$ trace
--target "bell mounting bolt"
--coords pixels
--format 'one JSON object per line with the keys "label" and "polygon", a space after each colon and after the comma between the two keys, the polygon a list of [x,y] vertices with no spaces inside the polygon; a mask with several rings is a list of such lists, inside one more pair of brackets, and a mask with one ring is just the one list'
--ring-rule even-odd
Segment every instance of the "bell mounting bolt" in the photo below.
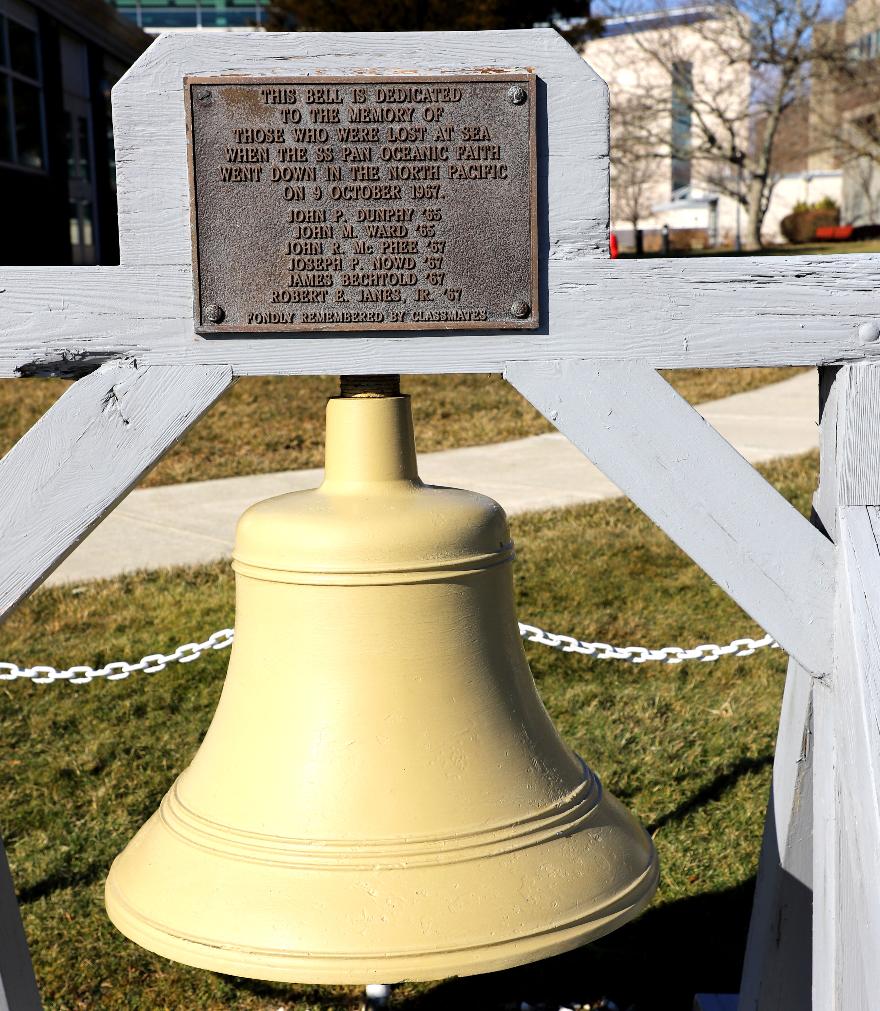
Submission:
{"label": "bell mounting bolt", "polygon": [[400,376],[395,374],[387,375],[344,375],[340,377],[340,396],[344,398],[357,398],[396,397],[401,395],[400,386]]}

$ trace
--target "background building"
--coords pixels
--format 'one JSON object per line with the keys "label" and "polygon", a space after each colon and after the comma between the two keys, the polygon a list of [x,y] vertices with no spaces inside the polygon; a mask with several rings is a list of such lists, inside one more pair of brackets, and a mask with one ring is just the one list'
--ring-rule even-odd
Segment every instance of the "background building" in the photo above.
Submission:
{"label": "background building", "polygon": [[116,212],[114,147],[110,114],[110,88],[150,42],[150,38],[119,16],[102,0],[0,0],[0,203],[3,225],[0,240],[0,261],[9,264],[85,264],[118,262],[119,251]]}
{"label": "background building", "polygon": [[265,20],[269,0],[110,0],[120,14],[133,22],[144,31],[154,34],[165,31],[202,29],[223,31],[252,30],[261,28]]}
{"label": "background building", "polygon": [[[701,171],[692,138],[694,88],[716,92],[726,87],[731,105],[747,104],[746,83],[732,75],[728,80],[712,45],[705,39],[711,23],[724,30],[712,6],[703,5],[680,9],[664,10],[606,19],[602,36],[582,43],[581,54],[609,85],[612,109],[611,141],[612,147],[612,228],[626,243],[636,228],[658,233],[663,226],[693,233],[693,242],[714,245],[722,238],[732,238],[736,220],[736,202],[710,183],[710,171]],[[741,124],[742,144],[747,143],[747,125]]]}
{"label": "background building", "polygon": [[811,167],[826,168],[830,165],[842,169],[842,220],[857,226],[880,224],[880,0],[854,0],[848,4],[843,20],[822,26],[820,40],[832,54],[841,53],[839,58],[829,60],[816,76],[810,102],[810,123],[812,140]]}
{"label": "background building", "polygon": [[[762,126],[753,101],[755,82],[750,75],[750,24],[732,6],[702,4],[606,19],[602,36],[584,41],[579,48],[584,57],[608,84],[611,96],[612,192],[612,227],[627,244],[636,228],[643,230],[656,249],[663,228],[673,230],[680,245],[734,245],[745,229],[746,210],[736,196],[749,184],[740,167],[707,149],[706,138],[714,134],[744,153],[754,148]],[[806,132],[807,99],[787,109],[774,149],[785,155],[776,161],[762,233],[764,241],[782,241],[779,223],[800,201],[840,200],[841,173],[838,165],[809,166],[810,146]]]}

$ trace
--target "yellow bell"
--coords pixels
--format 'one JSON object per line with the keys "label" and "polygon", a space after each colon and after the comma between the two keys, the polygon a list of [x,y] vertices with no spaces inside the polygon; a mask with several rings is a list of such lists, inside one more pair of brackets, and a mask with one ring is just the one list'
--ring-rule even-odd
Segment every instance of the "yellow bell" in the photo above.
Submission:
{"label": "yellow bell", "polygon": [[497,970],[565,951],[608,932],[636,915],[648,902],[658,882],[657,856],[646,832],[559,737],[539,699],[521,645],[513,603],[511,539],[501,506],[477,493],[422,485],[417,473],[409,399],[353,382],[328,404],[325,481],[320,488],[265,500],[246,511],[239,523],[234,558],[237,581],[236,635],[226,682],[212,723],[194,759],[111,868],[105,891],[109,917],[125,935],[152,951],[187,964],[234,975],[289,982],[354,983],[431,979]]}

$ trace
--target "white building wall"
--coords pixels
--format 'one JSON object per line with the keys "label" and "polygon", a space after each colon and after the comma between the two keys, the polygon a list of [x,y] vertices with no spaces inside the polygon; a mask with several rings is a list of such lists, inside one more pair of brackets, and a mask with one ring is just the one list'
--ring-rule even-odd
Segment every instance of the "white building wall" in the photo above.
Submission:
{"label": "white building wall", "polygon": [[[707,106],[723,107],[742,135],[738,141],[743,148],[748,144],[750,83],[741,63],[730,64],[724,60],[721,52],[739,44],[739,34],[719,20],[695,25],[686,24],[607,36],[585,42],[581,48],[582,55],[609,85],[612,108],[612,162],[615,137],[615,108],[642,94],[671,95],[670,73],[649,54],[658,51],[692,62],[695,100],[708,95]],[[713,173],[726,170],[730,179],[735,169],[695,158],[692,163],[691,199],[682,206],[670,208],[672,192],[671,158],[663,156],[654,159],[650,182],[646,185],[645,212],[639,226],[648,231],[668,225],[672,229],[710,229],[713,204],[717,211],[715,223],[720,244],[734,244],[737,232],[737,200],[718,191],[711,183]],[[784,242],[778,223],[801,201],[812,203],[828,195],[840,206],[842,195],[841,172],[815,172],[787,175],[776,182],[762,232],[764,242]],[[622,233],[631,230],[633,224],[621,214],[612,173],[612,228]],[[671,124],[658,120],[654,132],[667,136]],[[747,211],[739,206],[740,235],[745,233]],[[694,129],[694,147],[699,146],[699,137]],[[707,202],[693,206],[702,198]],[[877,4],[880,0],[862,0]]]}
{"label": "white building wall", "polygon": [[[662,54],[666,61],[679,60],[691,63],[695,99],[708,124],[723,135],[724,127],[712,110],[721,110],[742,136],[737,141],[744,148],[748,138],[749,80],[741,65],[726,58],[742,44],[737,26],[720,18],[707,19],[707,15],[717,13],[717,8],[697,7],[689,9],[696,23],[661,23],[651,16],[631,22],[639,31],[624,31],[584,42],[580,53],[609,86],[612,107],[611,140],[614,163],[615,125],[622,118],[621,110],[644,95],[656,109],[656,120],[649,131],[658,138],[658,147],[650,161],[652,168],[649,182],[645,186],[644,211],[639,225],[645,229],[663,226],[706,228],[709,209],[682,208],[671,212],[652,212],[652,208],[668,203],[672,196],[672,163],[670,155],[672,81],[669,71],[652,54]],[[691,171],[693,196],[712,191],[708,176],[717,171],[717,163],[702,163],[696,149]],[[626,220],[621,210],[627,202],[615,190],[615,174],[612,170],[612,216],[616,230],[631,229],[631,222]],[[735,201],[722,196],[718,202],[720,230],[735,220]],[[692,146],[698,150],[702,135],[692,128]],[[657,22],[659,27],[644,27]]]}
{"label": "white building wall", "polygon": [[[770,205],[764,223],[762,233],[765,242],[785,242],[779,227],[782,219],[793,211],[797,202],[815,203],[826,197],[832,199],[840,208],[842,200],[842,181],[843,175],[841,171],[830,171],[821,173],[809,172],[788,175],[779,180],[774,187]],[[842,217],[841,223],[846,223]]]}

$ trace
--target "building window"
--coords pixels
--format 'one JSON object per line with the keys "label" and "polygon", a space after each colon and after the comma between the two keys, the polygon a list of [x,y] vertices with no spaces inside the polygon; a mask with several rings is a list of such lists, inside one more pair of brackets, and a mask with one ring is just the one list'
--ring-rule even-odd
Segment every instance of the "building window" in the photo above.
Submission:
{"label": "building window", "polygon": [[113,131],[112,120],[111,92],[113,87],[118,82],[125,72],[125,66],[106,56],[103,61],[103,72],[100,83],[100,89],[104,105],[105,143],[109,184],[111,192],[115,195],[117,188],[117,170],[115,150],[115,140]]}
{"label": "building window", "polygon": [[848,47],[848,54],[851,61],[872,60],[877,59],[880,55],[880,30],[876,30],[862,36],[854,42],[850,43]]}
{"label": "building window", "polygon": [[0,162],[28,169],[42,171],[46,170],[45,133],[39,39],[35,17],[30,24],[26,23],[28,11],[22,4],[21,17],[0,11]]}
{"label": "building window", "polygon": [[71,258],[75,265],[96,263],[99,251],[96,244],[95,209],[97,202],[94,150],[93,119],[87,46],[79,39],[61,32],[60,39],[62,88],[67,164]]}
{"label": "building window", "polygon": [[688,188],[691,184],[692,130],[693,84],[693,67],[692,62],[674,62],[672,73],[671,116],[671,185],[673,196],[678,191]]}
{"label": "building window", "polygon": [[265,20],[268,0],[112,0],[118,11],[146,31],[159,31],[165,29],[244,29],[262,26]]}

